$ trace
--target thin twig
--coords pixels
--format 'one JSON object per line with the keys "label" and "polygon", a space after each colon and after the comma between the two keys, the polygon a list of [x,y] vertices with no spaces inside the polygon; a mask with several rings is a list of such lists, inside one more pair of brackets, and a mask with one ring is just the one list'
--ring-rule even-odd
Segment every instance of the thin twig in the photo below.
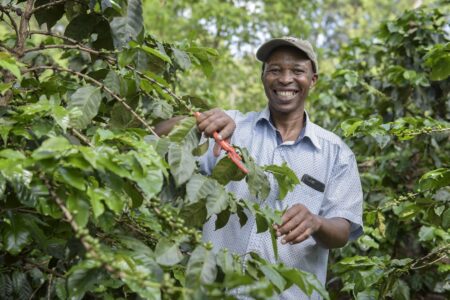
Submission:
{"label": "thin twig", "polygon": [[49,7],[54,6],[67,2],[67,0],[55,0],[57,1],[50,2],[46,4],[35,7],[31,12],[31,14],[33,14],[37,11],[43,9],[45,9]]}
{"label": "thin twig", "polygon": [[[65,36],[60,35],[48,32],[38,31],[31,31],[30,34],[40,34],[47,35],[63,39],[70,42],[76,45],[47,45],[26,50],[27,52],[36,51],[53,48],[70,49],[76,49],[87,52],[95,54],[102,56],[108,61],[113,64],[117,64],[117,60],[113,57],[107,55],[107,53],[98,51],[90,48],[82,44],[77,41]],[[164,85],[160,83],[156,80],[150,77],[139,71],[135,68],[131,66],[127,65],[126,68],[134,72],[143,78],[147,80],[156,85],[173,98],[177,101],[179,105],[184,103],[182,99],[178,96],[171,90]],[[190,108],[185,105],[188,109]]]}
{"label": "thin twig", "polygon": [[[420,269],[429,266],[442,259],[448,256],[447,252],[446,254],[445,252],[450,250],[450,244],[448,244],[441,247],[414,261],[411,265],[411,269],[415,270],[416,269]],[[416,267],[416,265],[422,262],[427,260],[432,257],[441,253],[444,252],[444,254],[444,255],[430,262]]]}
{"label": "thin twig", "polygon": [[98,55],[102,54],[102,52],[94,50],[95,49],[87,48],[83,47],[77,44],[75,45],[66,45],[62,44],[60,45],[42,45],[38,47],[32,48],[27,49],[23,51],[24,55],[26,53],[48,49],[75,49],[94,54]]}
{"label": "thin twig", "polygon": [[93,146],[90,142],[88,138],[78,131],[76,129],[72,128],[71,129],[72,133],[79,138],[82,142],[91,147],[93,147]]}
{"label": "thin twig", "polygon": [[78,44],[81,46],[83,45],[79,44],[77,40],[70,38],[69,37],[58,34],[52,32],[44,31],[32,30],[28,33],[31,35],[36,34],[41,35],[45,35],[54,37],[59,38],[65,40],[74,44]]}
{"label": "thin twig", "polygon": [[16,37],[19,33],[19,32],[17,24],[10,14],[8,9],[9,8],[1,5],[0,6],[0,11],[7,15],[9,19],[11,24],[10,24],[13,28],[16,34]]}
{"label": "thin twig", "polygon": [[47,293],[47,300],[50,300],[51,299],[52,289],[51,290],[53,278],[52,274],[50,274],[49,283],[48,282]]}
{"label": "thin twig", "polygon": [[85,79],[95,84],[105,91],[122,104],[125,108],[127,110],[149,131],[158,138],[160,137],[149,124],[130,107],[126,102],[126,100],[120,97],[102,83],[95,79],[85,74],[69,69],[61,67],[53,66],[37,66],[32,68],[24,70],[24,72],[30,72],[35,70],[44,69],[50,69],[73,74]]}

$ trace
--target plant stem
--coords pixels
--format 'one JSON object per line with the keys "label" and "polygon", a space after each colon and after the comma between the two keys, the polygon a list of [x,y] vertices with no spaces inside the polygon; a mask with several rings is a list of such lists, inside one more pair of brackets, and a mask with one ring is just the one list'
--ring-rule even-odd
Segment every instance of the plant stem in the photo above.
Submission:
{"label": "plant stem", "polygon": [[37,66],[32,68],[24,70],[24,72],[30,72],[35,70],[44,69],[49,69],[58,71],[70,73],[89,81],[93,83],[98,86],[109,94],[123,105],[125,109],[129,111],[146,129],[158,138],[159,136],[148,123],[131,108],[126,102],[126,100],[120,97],[102,83],[95,79],[85,74],[69,69],[61,67],[53,66]]}
{"label": "plant stem", "polygon": [[24,53],[25,41],[28,36],[28,32],[29,22],[30,19],[32,14],[31,14],[34,2],[34,0],[27,0],[27,1],[24,12],[22,14],[20,22],[19,30],[17,36],[16,45],[14,49],[15,52],[18,58],[22,57]]}

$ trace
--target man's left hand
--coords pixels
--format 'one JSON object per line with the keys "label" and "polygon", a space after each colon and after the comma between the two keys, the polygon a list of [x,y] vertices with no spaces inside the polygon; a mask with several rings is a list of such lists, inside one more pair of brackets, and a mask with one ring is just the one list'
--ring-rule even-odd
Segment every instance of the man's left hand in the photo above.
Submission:
{"label": "man's left hand", "polygon": [[301,242],[307,239],[313,234],[319,230],[322,225],[322,221],[320,217],[310,212],[304,205],[300,204],[295,204],[286,211],[282,217],[282,222],[281,226],[276,224],[275,223],[274,228],[278,237],[282,237],[281,243],[284,244],[288,243],[292,244],[296,244]]}

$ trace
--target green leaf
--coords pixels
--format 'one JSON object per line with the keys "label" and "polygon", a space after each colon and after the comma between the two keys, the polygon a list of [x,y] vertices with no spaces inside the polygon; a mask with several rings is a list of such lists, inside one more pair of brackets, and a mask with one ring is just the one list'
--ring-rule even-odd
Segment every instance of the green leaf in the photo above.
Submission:
{"label": "green leaf", "polygon": [[447,79],[450,75],[450,53],[449,55],[450,47],[450,43],[444,44],[435,44],[424,57],[426,66],[431,67],[431,79],[438,81]]}
{"label": "green leaf", "polygon": [[70,110],[77,109],[82,113],[77,117],[71,119],[72,126],[78,129],[85,129],[89,125],[93,118],[97,115],[101,102],[102,96],[99,90],[101,89],[88,85],[78,89],[70,98],[68,109]]}
{"label": "green leaf", "polygon": [[59,136],[55,136],[57,137],[52,137],[44,141],[40,147],[33,152],[32,157],[37,160],[52,158],[58,158],[73,147],[70,143],[66,138]]}
{"label": "green leaf", "polygon": [[125,203],[124,199],[122,198],[113,191],[109,190],[105,190],[105,196],[104,200],[109,209],[110,209],[117,214],[121,213],[124,207]]}
{"label": "green leaf", "polygon": [[230,211],[228,210],[224,210],[218,214],[217,217],[215,224],[215,230],[217,230],[224,227],[228,222],[231,215]]}
{"label": "green leaf", "polygon": [[170,171],[173,176],[175,180],[176,185],[179,186],[186,182],[192,175],[194,171],[195,167],[195,160],[190,151],[188,151],[179,145],[174,143],[172,143],[169,147],[168,157],[168,161],[170,166]]}
{"label": "green leaf", "polygon": [[10,299],[12,294],[12,282],[8,274],[2,273],[0,273],[0,298],[3,299]]}
{"label": "green leaf", "polygon": [[268,265],[262,265],[260,268],[262,272],[268,280],[274,284],[277,289],[278,293],[284,290],[286,285],[286,281],[272,266]]}
{"label": "green leaf", "polygon": [[157,263],[161,265],[168,266],[172,266],[180,262],[183,258],[183,256],[177,244],[167,239],[162,239],[161,238],[155,248],[155,255]]}
{"label": "green leaf", "polygon": [[162,53],[156,49],[143,45],[138,47],[143,50],[146,53],[154,56],[168,63],[170,63],[172,62],[170,58],[165,54]]}
{"label": "green leaf", "polygon": [[241,153],[244,162],[249,172],[245,178],[250,192],[254,196],[261,200],[265,200],[270,192],[270,183],[263,169],[255,163],[253,159],[248,152],[247,149],[238,149]]}
{"label": "green leaf", "polygon": [[[105,85],[107,87],[117,95],[122,96],[126,96],[127,92],[127,86],[125,82],[115,71],[111,70],[110,70],[105,78],[103,82]],[[122,109],[123,111],[123,106]]]}
{"label": "green leaf", "polygon": [[27,229],[20,215],[10,214],[9,219],[9,223],[3,224],[2,227],[3,227],[2,231],[3,245],[4,249],[10,253],[10,254],[15,255],[19,254],[22,250],[30,241],[30,233]]}
{"label": "green leaf", "polygon": [[7,82],[9,83],[0,82],[0,95],[4,95],[6,91],[9,91],[12,87],[14,84],[14,82]]}
{"label": "green leaf", "polygon": [[423,175],[420,179],[419,182],[419,186],[422,191],[431,190],[433,191],[441,188],[450,185],[450,169],[448,168],[440,168],[428,172]]}
{"label": "green leaf", "polygon": [[151,112],[151,116],[156,119],[157,118],[166,120],[167,119],[171,118],[173,114],[173,108],[170,104],[165,101],[159,100],[154,100],[148,105],[147,109]]}
{"label": "green leaf", "polygon": [[194,129],[196,125],[196,121],[194,117],[188,117],[179,121],[174,127],[171,131],[168,136],[171,141],[174,142],[180,143],[184,141],[191,131],[193,129]]}
{"label": "green leaf", "polygon": [[228,194],[225,190],[223,186],[219,185],[216,181],[204,176],[198,174],[194,174],[186,185],[186,191],[187,197],[190,203],[196,203],[202,199],[206,199],[207,217],[209,217],[213,214],[217,214],[221,212],[228,207]]}
{"label": "green leaf", "polygon": [[187,265],[186,276],[186,287],[188,288],[197,289],[201,285],[212,284],[215,280],[217,275],[216,258],[212,250],[205,249],[202,245],[198,245],[192,253]]}
{"label": "green leaf", "polygon": [[78,299],[82,299],[85,293],[93,288],[96,283],[101,281],[101,279],[105,276],[98,262],[93,261],[89,260],[85,260],[77,264],[70,269],[67,280],[67,285],[70,299],[74,298]]}
{"label": "green leaf", "polygon": [[284,199],[288,192],[293,191],[296,185],[300,184],[300,182],[293,170],[288,167],[285,161],[281,166],[271,165],[263,167],[264,170],[272,173],[277,181],[279,190],[279,194],[278,199],[280,200]]}
{"label": "green leaf", "polygon": [[209,148],[209,139],[206,140],[206,141],[192,150],[192,154],[195,156],[201,156],[206,153]]}
{"label": "green leaf", "polygon": [[423,226],[420,228],[419,235],[419,241],[430,241],[434,239],[435,237],[435,228],[427,226]]}
{"label": "green leaf", "polygon": [[[102,49],[113,50],[114,48],[110,25],[106,19],[98,14],[92,13],[88,14],[82,13],[70,20],[70,21],[65,30],[64,35],[80,42],[84,42],[82,41],[85,40],[91,39],[93,48],[101,50]],[[93,37],[95,34],[95,38]]]}
{"label": "green leaf", "polygon": [[11,277],[12,289],[12,291],[13,295],[17,295],[15,299],[20,300],[27,300],[31,298],[32,296],[33,290],[24,272],[18,271],[14,271],[14,272]]}
{"label": "green leaf", "polygon": [[[56,22],[62,18],[65,12],[64,7],[64,3],[57,3],[59,4],[52,5],[38,10],[33,14],[37,21],[40,26],[45,23],[47,24],[47,30],[50,30],[56,23]],[[54,1],[50,0],[36,0],[34,7],[37,8],[40,6],[48,4]]]}
{"label": "green leaf", "polygon": [[120,49],[124,46],[131,40],[137,40],[139,35],[143,32],[144,26],[142,8],[141,0],[128,0],[127,12],[126,16],[122,17],[114,17],[110,24],[113,37],[114,43],[115,48]]}
{"label": "green leaf", "polygon": [[[265,200],[269,194],[270,190],[270,183],[267,178],[263,171],[260,167],[250,167],[249,169],[249,173],[247,174],[246,181],[248,185],[250,193],[256,197],[261,200]],[[248,164],[245,165],[248,166]]]}
{"label": "green leaf", "polygon": [[142,179],[136,180],[137,183],[139,187],[145,194],[148,198],[149,199],[153,197],[161,191],[163,184],[163,175],[161,170],[157,169],[153,170],[149,169],[147,172],[146,176]]}
{"label": "green leaf", "polygon": [[64,134],[65,133],[69,125],[70,121],[70,113],[64,107],[60,106],[54,106],[52,110],[52,116],[53,118],[56,122],[63,130]]}
{"label": "green leaf", "polygon": [[87,191],[87,194],[89,198],[93,213],[95,218],[97,218],[104,213],[105,209],[103,203],[100,201],[105,198],[104,197],[104,193],[103,193],[97,189],[96,189],[89,187]]}
{"label": "green leaf", "polygon": [[341,123],[341,129],[343,130],[344,136],[349,137],[347,136],[352,136],[358,128],[359,127],[363,124],[363,120],[355,118],[350,118],[352,119],[347,119],[347,120]]}
{"label": "green leaf", "polygon": [[82,191],[86,190],[85,189],[85,185],[84,182],[83,173],[76,169],[61,167],[60,166],[57,170],[58,174],[60,175],[64,182]]}
{"label": "green leaf", "polygon": [[312,294],[313,290],[315,290],[325,299],[330,299],[328,292],[326,290],[321,283],[314,274],[309,273],[302,271],[298,269],[291,269],[284,267],[278,268],[278,271],[288,282],[294,284],[298,287],[305,293],[308,295]]}
{"label": "green leaf", "polygon": [[191,62],[188,54],[185,52],[176,48],[172,47],[171,49],[176,62],[183,70],[190,68],[191,64]]}
{"label": "green leaf", "polygon": [[233,161],[227,156],[225,156],[217,163],[212,172],[212,177],[217,180],[220,184],[225,185],[232,181],[239,181],[243,179],[246,175],[245,173],[241,171]]}
{"label": "green leaf", "polygon": [[8,53],[4,52],[0,52],[0,68],[6,69],[7,70],[16,77],[19,81],[22,79],[22,75],[20,71],[20,67],[24,66],[23,65],[22,63],[16,61],[15,58]]}
{"label": "green leaf", "polygon": [[74,217],[74,219],[79,226],[84,228],[87,224],[89,220],[89,206],[88,202],[83,199],[78,195],[70,194],[67,200],[67,207]]}
{"label": "green leaf", "polygon": [[410,298],[410,289],[407,283],[404,281],[400,279],[399,278],[394,284],[392,288],[392,295],[393,299],[398,300],[409,300]]}

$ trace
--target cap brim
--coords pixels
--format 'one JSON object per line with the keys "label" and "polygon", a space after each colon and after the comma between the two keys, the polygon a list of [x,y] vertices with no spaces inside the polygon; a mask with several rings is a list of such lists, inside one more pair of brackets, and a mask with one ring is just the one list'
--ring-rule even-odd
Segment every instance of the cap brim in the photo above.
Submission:
{"label": "cap brim", "polygon": [[273,50],[281,46],[291,46],[296,48],[300,51],[304,52],[306,55],[306,52],[299,48],[295,43],[288,41],[284,39],[273,39],[259,47],[256,53],[256,57],[259,61],[264,62],[267,60]]}

